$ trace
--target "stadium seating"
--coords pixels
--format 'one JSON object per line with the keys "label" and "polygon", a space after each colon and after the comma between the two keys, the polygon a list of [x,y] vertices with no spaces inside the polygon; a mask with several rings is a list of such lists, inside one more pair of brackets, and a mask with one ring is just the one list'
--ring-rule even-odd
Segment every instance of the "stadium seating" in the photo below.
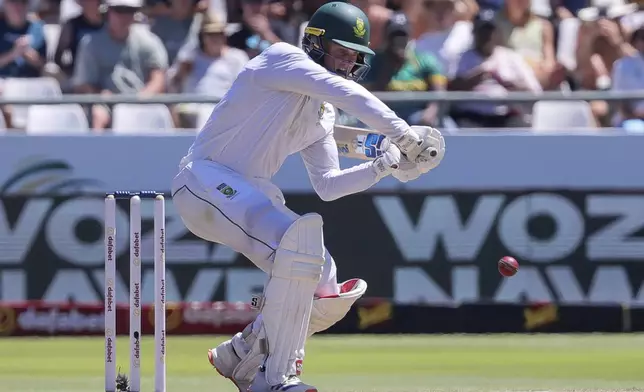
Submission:
{"label": "stadium seating", "polygon": [[[10,78],[6,79],[3,88],[3,97],[9,99],[29,99],[48,98],[52,100],[63,96],[59,83],[56,79],[49,77],[41,77],[39,78]],[[27,112],[30,105],[11,105],[11,120],[13,128],[24,128],[27,124]]]}
{"label": "stadium seating", "polygon": [[533,110],[533,116],[532,129],[536,131],[555,131],[559,132],[571,130],[587,130],[595,126],[592,111],[589,103],[585,101],[540,101],[535,103]]}
{"label": "stadium seating", "polygon": [[64,104],[60,105],[31,105],[28,110],[27,132],[30,134],[70,134],[89,133],[89,126],[87,118],[84,111],[80,105],[74,104]]}
{"label": "stadium seating", "polygon": [[169,110],[165,105],[157,104],[144,105],[130,104],[116,104],[113,109],[112,129],[114,133],[121,134],[152,134],[174,129],[173,119]]}

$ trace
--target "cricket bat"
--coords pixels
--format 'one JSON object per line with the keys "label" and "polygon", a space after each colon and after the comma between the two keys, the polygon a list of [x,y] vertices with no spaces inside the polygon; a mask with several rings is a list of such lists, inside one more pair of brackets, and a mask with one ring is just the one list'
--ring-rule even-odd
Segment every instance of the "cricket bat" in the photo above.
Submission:
{"label": "cricket bat", "polygon": [[359,128],[340,125],[335,125],[334,130],[334,136],[338,150],[338,154],[345,157],[354,158],[365,160],[373,160],[382,154],[381,146],[385,136],[376,131]]}

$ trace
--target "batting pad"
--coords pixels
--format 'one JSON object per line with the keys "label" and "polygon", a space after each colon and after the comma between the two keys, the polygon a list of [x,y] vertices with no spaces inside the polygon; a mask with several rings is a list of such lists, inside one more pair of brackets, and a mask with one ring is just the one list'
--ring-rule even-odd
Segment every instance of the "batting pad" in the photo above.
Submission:
{"label": "batting pad", "polygon": [[351,307],[357,300],[363,296],[367,288],[367,283],[361,279],[352,279],[340,284],[340,294],[333,296],[317,298],[313,301],[313,305],[308,332],[308,338],[314,334],[325,330],[329,328],[345,317]]}
{"label": "batting pad", "polygon": [[311,314],[313,298],[317,285],[321,278],[324,262],[324,251],[322,227],[322,217],[316,214],[307,214],[295,221],[286,231],[276,252],[270,278],[265,288],[264,301],[262,307],[263,328],[259,335],[265,335],[267,346],[267,356],[265,360],[266,378],[269,385],[278,385],[285,381],[289,375],[296,375],[296,360],[303,358],[306,338]]}

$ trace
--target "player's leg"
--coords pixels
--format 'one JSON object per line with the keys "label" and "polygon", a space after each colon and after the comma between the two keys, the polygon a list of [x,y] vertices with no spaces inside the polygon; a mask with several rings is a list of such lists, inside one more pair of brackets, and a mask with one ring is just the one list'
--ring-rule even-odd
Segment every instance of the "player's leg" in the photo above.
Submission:
{"label": "player's leg", "polygon": [[[271,271],[272,258],[283,235],[296,219],[274,207],[273,202],[264,191],[246,179],[224,167],[211,162],[194,162],[180,172],[173,181],[173,203],[187,228],[195,235],[209,241],[223,244],[244,255],[267,273]],[[239,333],[230,341],[221,346],[217,352],[210,352],[209,357],[215,368],[226,377],[231,378],[233,370],[247,353],[254,337],[246,333]],[[240,391],[246,392],[251,380],[244,384],[245,380],[241,379],[236,382]]]}
{"label": "player's leg", "polygon": [[276,250],[283,235],[295,220],[274,207],[272,200],[247,179],[225,167],[209,161],[192,162],[178,174],[173,181],[173,203],[187,228],[195,235],[205,240],[225,245],[244,255],[267,274],[271,270],[272,256]]}
{"label": "player's leg", "polygon": [[[288,390],[295,391],[316,391],[313,387],[303,384],[299,379],[299,366],[304,356],[304,344],[309,334],[313,296],[323,271],[323,254],[321,217],[311,214],[299,218],[287,231],[276,253],[270,279],[266,287],[260,316],[240,334],[210,351],[210,360],[224,375],[230,378],[243,391],[243,386],[256,379],[250,390],[255,392]],[[231,377],[220,369],[222,364],[230,368],[237,361]],[[264,370],[259,378],[255,378],[258,367],[263,364]]]}
{"label": "player's leg", "polygon": [[[269,343],[267,366],[269,377],[265,379],[271,384],[283,382],[294,373],[295,363],[301,352],[307,334],[313,296],[319,282],[324,261],[322,239],[321,218],[315,214],[296,219],[275,207],[270,199],[242,177],[216,164],[203,162],[192,165],[177,176],[173,184],[174,202],[187,227],[197,235],[208,240],[224,244],[245,255],[265,271],[271,271],[271,280],[267,284],[264,317],[256,323],[262,326],[258,331],[264,335],[263,341]],[[297,303],[291,307],[282,305],[282,301],[277,298],[294,299]],[[290,327],[279,324],[287,319]],[[282,311],[282,317],[273,317]],[[313,243],[316,251],[310,250]]]}
{"label": "player's leg", "polygon": [[240,369],[239,365],[243,359],[249,356],[257,338],[257,334],[253,332],[253,322],[245,327],[243,331],[238,333],[230,339],[222,343],[218,346],[212,349],[208,350],[208,359],[215,370],[222,376],[232,381],[240,392],[247,392],[254,378],[256,372],[262,361],[262,356],[258,354],[254,362],[246,361],[249,365],[254,367],[252,371]]}
{"label": "player's leg", "polygon": [[[326,250],[323,276],[316,291],[309,325],[307,333],[307,337],[327,329],[345,317],[353,304],[365,293],[367,286],[366,282],[360,279],[354,279],[338,284],[336,273],[336,265],[330,253]],[[239,386],[247,385],[252,382],[263,359],[261,345],[257,341],[257,337],[261,324],[261,314],[256,321],[246,327],[243,333],[238,333],[230,340],[224,342],[212,350],[210,355],[211,363],[218,357],[220,364],[224,362],[229,370],[225,375]],[[297,359],[303,361],[303,355]]]}
{"label": "player's leg", "polygon": [[270,278],[265,288],[261,309],[261,317],[257,340],[261,345],[264,356],[264,361],[250,388],[251,392],[261,392],[289,390],[293,392],[317,392],[314,387],[302,383],[298,376],[298,360],[302,357],[308,330],[314,294],[322,276],[324,261],[324,251],[322,228],[322,218],[316,214],[307,214],[296,220],[285,233],[275,253]]}
{"label": "player's leg", "polygon": [[[306,329],[306,339],[310,338],[313,334],[326,330],[344,318],[354,303],[363,296],[367,289],[367,285],[365,281],[361,279],[352,279],[339,285],[336,282],[334,289],[337,293],[327,296],[320,297],[316,296],[313,301],[310,319]],[[247,380],[257,369],[253,357],[261,352],[261,345],[257,344],[256,336],[261,336],[260,331],[256,330],[259,319],[254,322],[250,335],[246,339],[254,342],[246,357],[242,359],[233,376],[240,376],[245,375]],[[303,368],[304,354],[305,354],[303,346],[296,359],[296,375],[300,376]]]}
{"label": "player's leg", "polygon": [[[360,279],[353,279],[338,285],[336,264],[330,253],[326,251],[322,278],[316,291],[308,332],[309,337],[313,334],[327,329],[342,319],[348,312],[355,301],[363,295],[367,287],[366,282]],[[238,333],[231,339],[211,350],[210,355],[211,363],[217,367],[213,362],[219,357],[219,369],[221,369],[222,363],[226,364],[225,376],[229,378],[238,386],[242,386],[252,382],[263,359],[263,355],[257,336],[261,323],[261,314],[256,320],[245,328],[243,333]],[[272,198],[281,202],[276,206],[286,214],[295,218],[300,216],[284,206],[282,193],[274,195],[274,191],[264,189]],[[239,391],[246,392],[241,387]]]}

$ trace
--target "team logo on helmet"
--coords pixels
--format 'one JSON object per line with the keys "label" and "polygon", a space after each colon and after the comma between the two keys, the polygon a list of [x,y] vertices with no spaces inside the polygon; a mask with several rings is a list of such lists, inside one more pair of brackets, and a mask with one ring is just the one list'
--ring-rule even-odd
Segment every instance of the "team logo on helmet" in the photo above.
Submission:
{"label": "team logo on helmet", "polygon": [[356,20],[356,24],[354,28],[353,29],[354,33],[357,38],[362,38],[365,36],[366,32],[364,20],[357,16]]}

